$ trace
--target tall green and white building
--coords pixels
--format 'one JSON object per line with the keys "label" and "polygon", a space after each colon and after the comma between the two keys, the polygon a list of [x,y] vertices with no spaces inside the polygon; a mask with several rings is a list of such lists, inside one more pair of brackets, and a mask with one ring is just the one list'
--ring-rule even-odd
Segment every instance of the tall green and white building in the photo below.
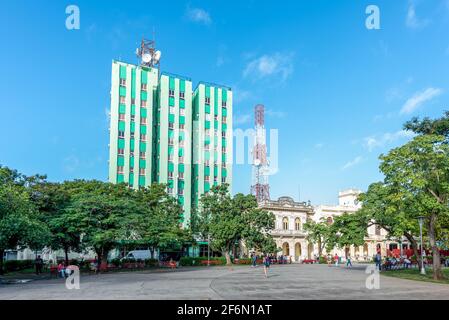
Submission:
{"label": "tall green and white building", "polygon": [[113,183],[126,183],[134,189],[145,187],[155,182],[167,184],[167,192],[177,198],[184,210],[184,226],[189,222],[192,206],[198,205],[199,198],[214,185],[226,183],[232,186],[232,92],[230,88],[202,82],[193,91],[192,82],[189,78],[167,73],[162,73],[156,68],[112,61],[110,122],[109,167],[109,181]]}

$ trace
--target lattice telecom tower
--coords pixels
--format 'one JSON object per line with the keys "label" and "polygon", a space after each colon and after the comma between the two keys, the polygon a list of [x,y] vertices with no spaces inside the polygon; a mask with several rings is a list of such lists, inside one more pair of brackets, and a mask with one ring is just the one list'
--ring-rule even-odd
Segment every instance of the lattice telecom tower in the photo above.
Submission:
{"label": "lattice telecom tower", "polygon": [[254,146],[252,152],[253,160],[252,183],[251,192],[256,198],[259,203],[270,199],[268,179],[268,162],[267,158],[266,135],[264,123],[264,105],[257,105],[255,108],[255,131]]}

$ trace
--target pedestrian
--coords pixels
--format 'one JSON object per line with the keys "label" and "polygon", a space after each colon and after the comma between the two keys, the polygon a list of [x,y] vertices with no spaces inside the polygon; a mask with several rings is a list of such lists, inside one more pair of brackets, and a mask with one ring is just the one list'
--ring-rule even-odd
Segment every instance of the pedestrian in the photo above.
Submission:
{"label": "pedestrian", "polygon": [[43,260],[39,254],[35,260],[35,263],[36,275],[40,275],[38,274],[42,273]]}
{"label": "pedestrian", "polygon": [[264,273],[266,278],[268,278],[268,270],[270,266],[271,262],[271,261],[268,255],[265,255],[263,262],[264,266]]}
{"label": "pedestrian", "polygon": [[352,268],[352,266],[351,257],[349,256],[348,255],[346,263],[346,267],[348,267]]}
{"label": "pedestrian", "polygon": [[380,272],[382,268],[382,258],[380,252],[377,252],[376,256],[375,257],[376,268],[378,268]]}
{"label": "pedestrian", "polygon": [[58,265],[57,272],[58,270],[58,276],[61,278],[65,278],[65,264],[64,262],[60,262]]}
{"label": "pedestrian", "polygon": [[336,253],[334,257],[335,266],[338,267],[339,261],[339,257],[337,253]]}
{"label": "pedestrian", "polygon": [[327,257],[327,261],[328,267],[330,267],[332,262],[332,259],[330,254],[328,254]]}
{"label": "pedestrian", "polygon": [[256,267],[257,265],[257,255],[254,253],[251,258],[252,260],[252,267]]}

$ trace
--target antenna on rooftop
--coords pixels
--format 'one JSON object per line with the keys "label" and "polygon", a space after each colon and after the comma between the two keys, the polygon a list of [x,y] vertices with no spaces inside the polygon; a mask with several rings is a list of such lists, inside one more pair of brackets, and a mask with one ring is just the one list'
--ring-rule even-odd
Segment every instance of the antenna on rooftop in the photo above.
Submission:
{"label": "antenna on rooftop", "polygon": [[[141,66],[152,67],[156,67],[160,70],[160,60],[162,55],[161,51],[157,50],[156,51],[155,41],[153,40],[148,40],[144,38],[143,38],[141,42],[140,47],[136,49],[136,54],[140,59],[140,64]],[[154,39],[154,34],[153,37]]]}

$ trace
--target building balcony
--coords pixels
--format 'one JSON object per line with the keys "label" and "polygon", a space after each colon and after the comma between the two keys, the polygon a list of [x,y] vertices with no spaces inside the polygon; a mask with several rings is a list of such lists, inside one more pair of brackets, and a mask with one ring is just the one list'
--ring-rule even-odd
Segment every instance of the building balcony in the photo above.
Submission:
{"label": "building balcony", "polygon": [[287,230],[279,229],[275,229],[269,232],[273,236],[292,237],[305,237],[306,235],[306,233],[304,231],[300,230]]}

